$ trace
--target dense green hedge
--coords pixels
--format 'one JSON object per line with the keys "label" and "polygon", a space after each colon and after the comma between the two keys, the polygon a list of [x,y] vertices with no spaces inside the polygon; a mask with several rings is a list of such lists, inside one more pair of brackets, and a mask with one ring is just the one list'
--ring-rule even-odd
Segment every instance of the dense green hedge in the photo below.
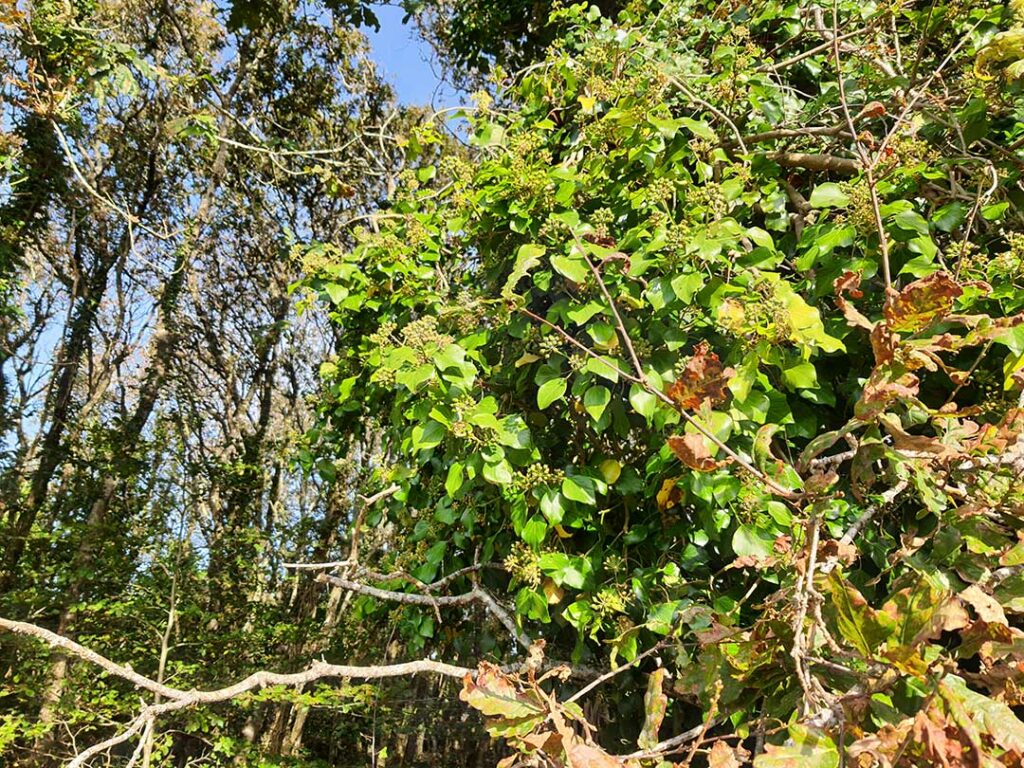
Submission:
{"label": "dense green hedge", "polygon": [[[502,565],[479,578],[514,601],[516,619],[531,638],[545,638],[547,657],[606,670],[660,644],[674,728],[709,724],[694,748],[719,761],[767,744],[756,765],[837,765],[842,750],[853,765],[1013,764],[1024,751],[1024,725],[1015,716],[1024,640],[1020,390],[1024,351],[1024,246],[1020,202],[1024,114],[1016,60],[1021,20],[1000,3],[759,2],[634,2],[615,24],[580,5],[557,12],[572,31],[493,102],[482,95],[468,115],[474,155],[418,162],[441,138],[430,125],[407,137],[410,170],[391,204],[349,253],[321,244],[308,249],[309,287],[321,297],[342,338],[339,354],[320,369],[328,389],[306,463],[330,474],[352,431],[379,430],[390,463],[377,471],[402,489],[364,523],[392,522],[400,538],[373,564],[429,582],[477,562]],[[510,662],[518,648],[500,625],[450,610],[443,633],[426,607],[402,626],[415,644]],[[617,738],[636,739],[640,720],[614,716],[638,708],[645,681],[630,672],[596,689],[612,706],[596,738],[617,753]],[[496,707],[484,712],[518,718],[519,727],[496,726],[520,749],[573,765],[570,735],[549,739],[553,719]],[[661,674],[648,694],[647,748],[656,743]],[[493,685],[538,698],[532,683],[491,672]]]}

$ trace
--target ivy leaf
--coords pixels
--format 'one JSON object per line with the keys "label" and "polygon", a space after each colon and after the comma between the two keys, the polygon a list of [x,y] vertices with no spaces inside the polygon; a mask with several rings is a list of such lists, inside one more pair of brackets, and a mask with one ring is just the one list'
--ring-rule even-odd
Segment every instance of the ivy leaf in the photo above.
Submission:
{"label": "ivy leaf", "polygon": [[733,535],[731,543],[734,553],[739,557],[752,557],[758,559],[766,559],[772,554],[774,539],[768,535],[749,526],[740,525]]}
{"label": "ivy leaf", "polygon": [[540,509],[550,524],[554,526],[558,525],[562,522],[565,512],[562,495],[558,491],[548,490],[542,496],[540,502]]}
{"label": "ivy leaf", "polygon": [[542,246],[537,244],[523,244],[518,250],[513,268],[505,284],[502,294],[506,299],[514,294],[516,286],[521,279],[527,275],[530,271],[541,263],[541,258],[544,254],[546,249]]}
{"label": "ivy leaf", "polygon": [[464,481],[464,468],[461,462],[454,462],[449,468],[445,484],[445,489],[447,494],[452,497],[455,495],[462,486]]}
{"label": "ivy leaf", "polygon": [[347,287],[338,283],[330,282],[324,285],[324,290],[327,294],[331,302],[335,304],[339,304],[345,300],[349,295],[349,291]]}
{"label": "ivy leaf", "polygon": [[850,202],[849,198],[842,189],[839,184],[832,182],[828,182],[818,185],[813,189],[809,199],[812,208],[840,207],[846,207]]}
{"label": "ivy leaf", "polygon": [[563,495],[567,498],[574,501],[591,506],[596,506],[596,495],[597,489],[594,479],[584,475],[569,475],[564,478],[561,488]]}
{"label": "ivy leaf", "polygon": [[552,403],[560,399],[564,396],[567,386],[566,380],[562,378],[553,378],[544,383],[538,388],[537,395],[537,405],[540,410],[544,410],[549,407]]}
{"label": "ivy leaf", "polygon": [[550,621],[547,598],[530,587],[524,587],[516,594],[516,612],[521,616],[546,623]]}
{"label": "ivy leaf", "polygon": [[510,485],[513,481],[513,475],[511,466],[506,459],[502,458],[498,461],[485,463],[482,470],[483,477],[489,482],[496,485]]}
{"label": "ivy leaf", "polygon": [[635,411],[649,420],[654,414],[657,407],[657,397],[646,389],[636,384],[632,384],[630,388],[629,397],[629,401]]}
{"label": "ivy leaf", "polygon": [[548,528],[547,523],[542,515],[534,515],[528,519],[521,532],[520,536],[525,543],[533,547],[539,547],[544,541],[548,533]]}
{"label": "ivy leaf", "polygon": [[794,341],[807,347],[820,349],[825,352],[834,352],[846,349],[841,341],[826,332],[818,309],[811,306],[785,282],[778,282],[776,290],[777,297],[784,302],[789,323],[789,337]]}
{"label": "ivy leaf", "polygon": [[424,424],[417,425],[413,428],[412,435],[412,444],[414,449],[419,450],[423,450],[435,447],[440,444],[443,439],[447,429],[441,423],[431,420]]}
{"label": "ivy leaf", "polygon": [[562,255],[551,255],[550,261],[553,268],[562,275],[574,283],[581,284],[585,282],[589,274],[589,270],[585,263],[579,259],[575,259]]}
{"label": "ivy leaf", "polygon": [[594,421],[599,421],[611,399],[611,394],[608,388],[601,385],[597,385],[588,389],[584,396],[584,407]]}
{"label": "ivy leaf", "polygon": [[559,552],[546,552],[539,557],[538,562],[539,568],[559,586],[564,586],[583,591],[593,579],[593,570],[589,560],[584,557],[567,555]]}

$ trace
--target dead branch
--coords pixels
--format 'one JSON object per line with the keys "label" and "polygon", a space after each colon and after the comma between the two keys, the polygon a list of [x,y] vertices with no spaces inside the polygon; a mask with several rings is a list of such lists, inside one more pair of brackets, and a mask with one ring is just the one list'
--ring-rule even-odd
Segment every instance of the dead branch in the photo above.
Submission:
{"label": "dead branch", "polygon": [[531,641],[526,635],[518,630],[514,621],[509,614],[490,593],[477,584],[468,592],[458,595],[438,596],[394,591],[382,589],[341,577],[321,573],[316,577],[317,581],[330,584],[352,592],[399,604],[427,606],[434,608],[464,606],[476,603],[480,605],[497,619],[524,650],[529,647]]}
{"label": "dead branch", "polygon": [[82,768],[92,758],[148,729],[156,718],[166,713],[196,706],[214,704],[230,700],[251,691],[273,686],[296,686],[328,678],[380,679],[427,673],[462,679],[471,670],[442,662],[426,659],[388,665],[351,666],[314,661],[305,670],[293,673],[257,672],[230,686],[215,690],[183,690],[167,686],[113,661],[90,649],[42,627],[29,623],[0,618],[0,629],[36,639],[93,664],[109,674],[132,683],[136,687],[168,700],[158,704],[143,704],[139,714],[127,727],[109,738],[79,753],[67,764],[67,768]]}

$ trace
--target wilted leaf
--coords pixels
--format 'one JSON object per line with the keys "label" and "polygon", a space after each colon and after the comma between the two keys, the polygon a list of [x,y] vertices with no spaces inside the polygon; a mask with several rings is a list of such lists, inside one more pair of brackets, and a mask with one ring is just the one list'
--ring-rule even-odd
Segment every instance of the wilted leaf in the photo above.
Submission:
{"label": "wilted leaf", "polygon": [[513,682],[496,666],[487,662],[480,662],[475,681],[471,672],[465,675],[459,698],[485,715],[514,719],[535,716],[542,713],[543,709],[534,701],[519,693]]}
{"label": "wilted leaf", "polygon": [[890,648],[902,647],[912,648],[925,641],[937,636],[941,631],[944,619],[942,608],[951,596],[940,588],[930,579],[925,576],[920,576],[912,587],[902,589],[893,594],[882,607],[881,611],[891,619],[896,632],[888,641]]}
{"label": "wilted leaf", "polygon": [[566,750],[569,758],[574,768],[622,768],[622,763],[616,758],[596,746],[583,743],[574,743]]}
{"label": "wilted leaf", "polygon": [[565,594],[563,589],[551,579],[545,579],[542,588],[548,605],[554,605],[560,603]]}
{"label": "wilted leaf", "polygon": [[[876,734],[869,734],[855,741],[847,747],[847,758],[853,760],[847,765],[877,765],[881,768],[891,768],[893,760],[902,749],[913,722],[910,717],[895,724],[886,723]],[[862,755],[874,762],[866,762],[858,760]]]}
{"label": "wilted leaf", "polygon": [[712,406],[726,401],[728,397],[727,382],[734,373],[732,368],[723,369],[717,353],[710,352],[709,345],[702,340],[694,349],[694,354],[688,362],[679,378],[668,388],[667,394],[677,405],[688,410],[696,410],[706,403]]}
{"label": "wilted leaf", "polygon": [[917,376],[898,366],[884,364],[875,367],[863,388],[860,400],[855,404],[854,413],[859,420],[869,420],[885,409],[892,401],[914,399],[919,391],[920,381]]}
{"label": "wilted leaf", "polygon": [[858,590],[843,579],[837,569],[829,573],[828,584],[836,614],[838,628],[842,636],[848,641],[865,657],[871,657],[896,630],[895,623],[890,617],[871,608]]}
{"label": "wilted leaf", "polygon": [[749,759],[749,751],[745,749],[742,745],[738,745],[734,748],[724,741],[719,740],[714,742],[710,750],[708,757],[708,768],[741,768]]}
{"label": "wilted leaf", "polygon": [[954,300],[963,294],[963,289],[946,272],[937,272],[909,284],[890,302],[885,305],[884,312],[888,327],[892,330],[912,333],[922,330],[936,320],[945,316],[951,310]]}
{"label": "wilted leaf", "polygon": [[704,437],[698,434],[686,434],[681,437],[677,436],[670,437],[667,442],[670,448],[683,464],[692,469],[703,472],[711,471],[725,465],[729,462],[714,460],[706,444]]}
{"label": "wilted leaf", "polygon": [[658,733],[667,711],[668,697],[663,693],[662,686],[667,671],[663,668],[657,668],[648,677],[648,684],[644,699],[645,718],[641,732],[637,740],[637,744],[641,750],[651,750],[658,742]]}
{"label": "wilted leaf", "polygon": [[841,540],[830,539],[822,542],[819,548],[819,557],[824,559],[835,560],[844,565],[849,565],[855,562],[859,557],[859,552],[856,546],[847,543]]}
{"label": "wilted leaf", "polygon": [[833,740],[822,730],[799,725],[791,725],[789,731],[792,743],[780,746],[768,744],[765,748],[765,752],[755,758],[754,764],[755,768],[837,768],[839,764],[839,752]]}
{"label": "wilted leaf", "polygon": [[[918,712],[914,720],[912,731],[912,736],[916,743],[920,745],[926,757],[933,765],[952,766],[958,766],[962,764],[963,746],[957,738],[951,738],[947,733],[947,725],[942,717],[941,713],[933,709],[928,712]],[[937,718],[942,718],[944,722],[936,722]]]}
{"label": "wilted leaf", "polygon": [[980,732],[988,734],[1002,748],[1024,753],[1024,724],[1007,705],[969,689],[961,677],[947,676],[940,687],[944,700],[950,705],[957,699]]}
{"label": "wilted leaf", "polygon": [[966,602],[973,608],[980,619],[990,624],[997,624],[1008,625],[1007,617],[1001,605],[991,596],[986,593],[977,585],[971,585],[960,593],[959,597]]}
{"label": "wilted leaf", "polygon": [[679,478],[667,478],[663,483],[656,496],[657,505],[660,511],[665,511],[674,507],[682,500],[682,492],[677,486]]}

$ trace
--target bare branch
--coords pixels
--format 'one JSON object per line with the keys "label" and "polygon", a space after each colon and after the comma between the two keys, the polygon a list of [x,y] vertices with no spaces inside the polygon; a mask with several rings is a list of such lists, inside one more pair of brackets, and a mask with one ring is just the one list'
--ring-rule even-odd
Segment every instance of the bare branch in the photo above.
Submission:
{"label": "bare branch", "polygon": [[427,673],[462,679],[471,670],[442,662],[426,659],[388,665],[353,666],[314,661],[305,670],[294,673],[257,672],[230,686],[215,690],[181,690],[164,685],[111,660],[92,650],[37,625],[0,618],[0,628],[19,635],[31,637],[91,663],[108,673],[168,700],[158,704],[144,704],[138,716],[123,730],[113,736],[86,749],[69,762],[67,768],[82,768],[90,759],[152,727],[151,723],[162,714],[195,706],[213,704],[227,701],[253,690],[274,686],[297,686],[328,678],[381,679]]}
{"label": "bare branch", "polygon": [[859,161],[826,154],[812,154],[797,152],[780,152],[766,153],[766,157],[784,167],[791,167],[820,172],[833,172],[848,175],[855,175],[861,172],[862,167]]}
{"label": "bare branch", "polygon": [[481,605],[505,626],[511,635],[524,649],[530,645],[530,640],[525,634],[518,631],[514,621],[489,592],[485,590],[477,584],[468,592],[459,595],[439,596],[385,590],[348,579],[320,573],[315,580],[326,583],[360,594],[391,602],[412,605],[428,606],[433,608],[462,606],[477,603]]}

